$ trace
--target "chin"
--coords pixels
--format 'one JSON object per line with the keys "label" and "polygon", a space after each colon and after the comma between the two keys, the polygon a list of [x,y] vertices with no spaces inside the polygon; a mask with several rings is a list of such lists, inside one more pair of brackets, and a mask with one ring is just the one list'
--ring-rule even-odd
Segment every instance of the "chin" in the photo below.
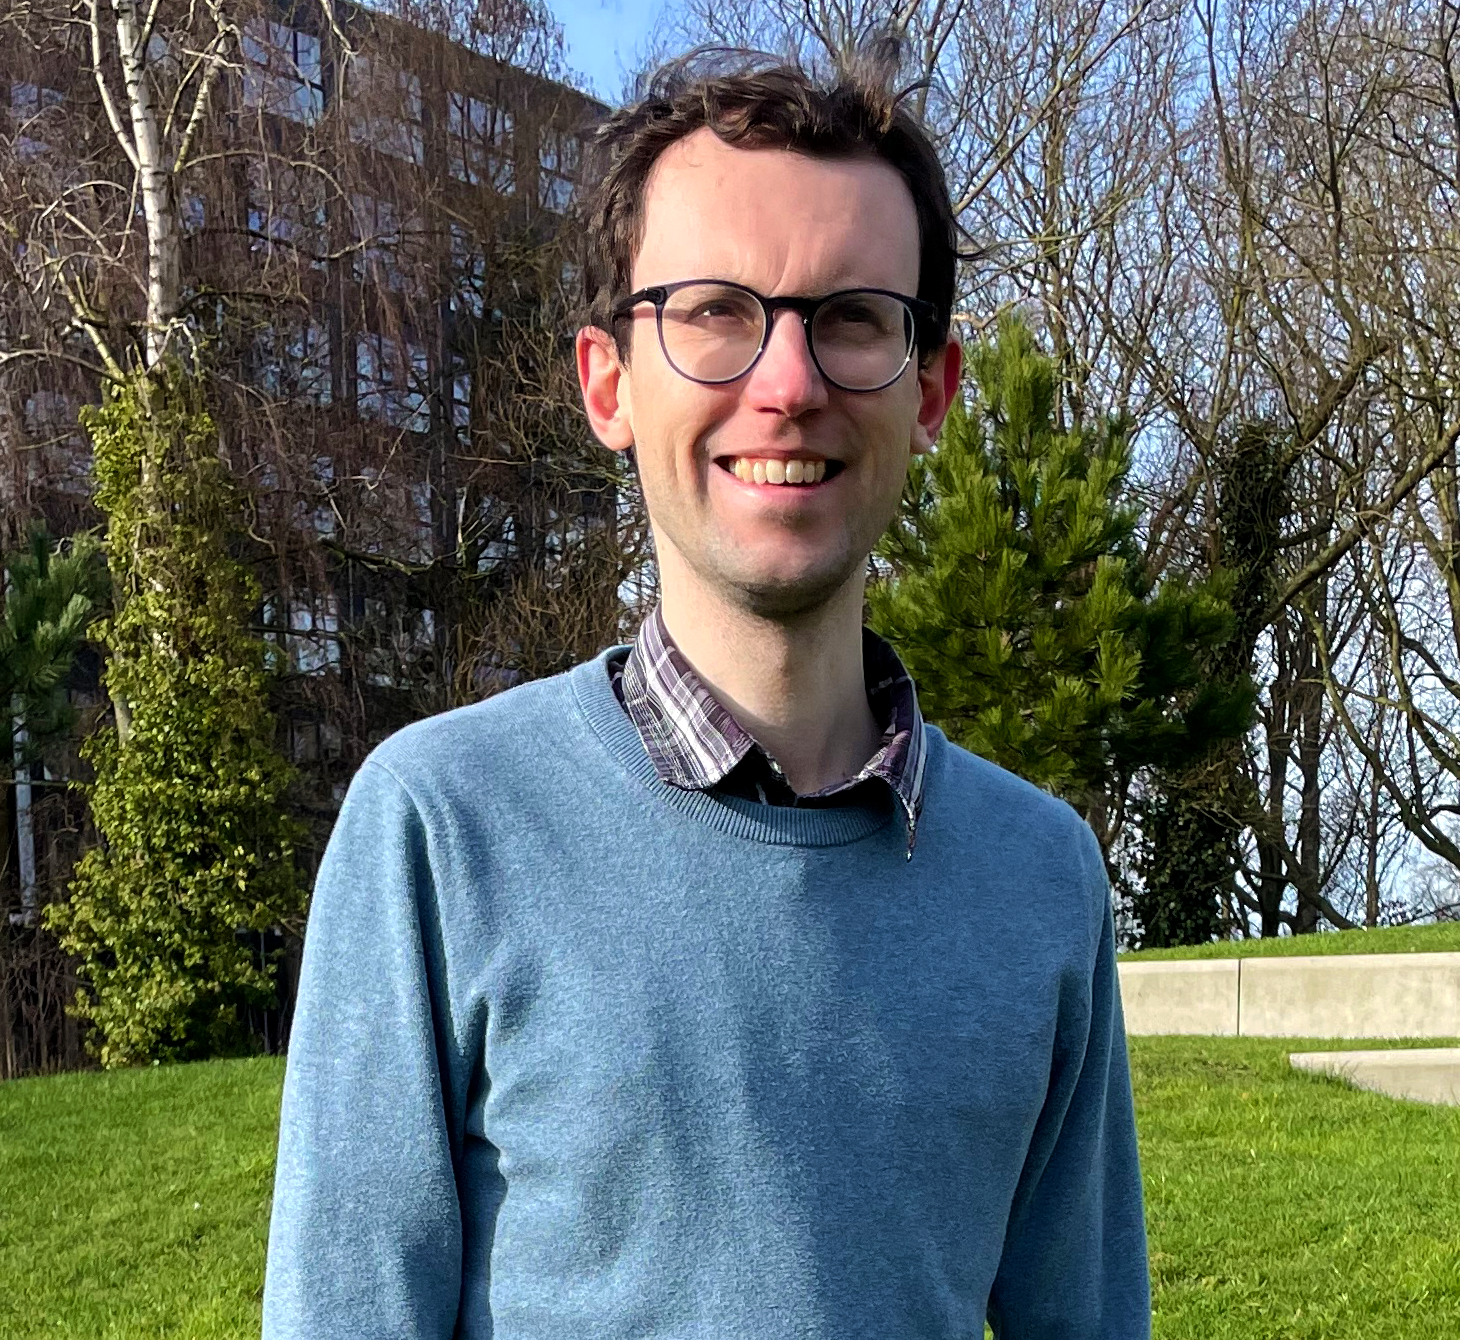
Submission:
{"label": "chin", "polygon": [[814,614],[831,604],[863,566],[858,562],[832,570],[805,573],[791,578],[755,578],[748,575],[729,576],[726,583],[733,591],[737,602],[754,617],[779,621],[793,620]]}

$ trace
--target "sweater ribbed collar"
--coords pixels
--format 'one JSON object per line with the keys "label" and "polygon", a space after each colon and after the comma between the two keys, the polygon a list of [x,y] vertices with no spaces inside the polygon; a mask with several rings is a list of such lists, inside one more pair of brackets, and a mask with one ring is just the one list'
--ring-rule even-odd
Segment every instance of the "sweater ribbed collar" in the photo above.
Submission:
{"label": "sweater ribbed collar", "polygon": [[[781,846],[831,847],[858,841],[884,828],[899,813],[890,796],[886,806],[813,807],[773,806],[709,790],[685,789],[665,782],[659,775],[637,729],[612,689],[609,661],[628,653],[628,645],[611,647],[573,668],[568,676],[577,705],[599,741],[633,779],[674,810],[734,836]],[[925,737],[929,750],[936,745],[932,734]],[[930,752],[924,771],[935,761]]]}
{"label": "sweater ribbed collar", "polygon": [[[723,786],[730,774],[752,754],[781,784],[778,790],[794,795],[777,761],[746,731],[697,674],[672,637],[664,621],[661,604],[656,604],[641,626],[630,651],[622,660],[610,655],[616,694],[632,721],[660,779],[683,789],[706,790]],[[923,803],[926,735],[913,681],[892,647],[868,628],[863,628],[863,667],[868,703],[883,731],[881,744],[855,775],[797,799],[814,801],[832,797],[872,779],[886,783],[904,810],[910,860]]]}

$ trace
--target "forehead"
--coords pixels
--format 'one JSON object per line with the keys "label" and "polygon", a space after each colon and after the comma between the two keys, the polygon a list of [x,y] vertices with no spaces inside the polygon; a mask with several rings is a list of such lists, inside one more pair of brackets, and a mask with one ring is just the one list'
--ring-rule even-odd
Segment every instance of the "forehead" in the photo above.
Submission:
{"label": "forehead", "polygon": [[780,148],[744,148],[726,144],[706,128],[672,144],[657,160],[645,188],[642,240],[633,267],[633,287],[699,277],[730,278],[769,293],[816,293],[849,286],[882,287],[915,294],[919,270],[918,221],[911,193],[897,169],[873,156],[818,158]]}

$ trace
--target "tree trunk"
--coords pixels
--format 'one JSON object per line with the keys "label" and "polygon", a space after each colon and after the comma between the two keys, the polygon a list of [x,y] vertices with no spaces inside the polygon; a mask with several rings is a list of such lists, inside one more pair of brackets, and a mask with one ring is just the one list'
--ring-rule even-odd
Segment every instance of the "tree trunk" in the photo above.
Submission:
{"label": "tree trunk", "polygon": [[152,368],[165,352],[181,302],[181,247],[172,168],[161,133],[149,68],[153,56],[143,38],[144,25],[137,0],[113,0],[119,53],[138,170],[139,191],[148,237],[146,364]]}
{"label": "tree trunk", "polygon": [[1259,867],[1258,897],[1261,934],[1263,938],[1278,936],[1282,923],[1282,902],[1288,886],[1279,843],[1259,834],[1256,839]]}
{"label": "tree trunk", "polygon": [[1377,774],[1371,771],[1365,833],[1366,847],[1365,886],[1365,927],[1371,929],[1378,926],[1380,897],[1378,869],[1380,787]]}
{"label": "tree trunk", "polygon": [[1298,748],[1301,791],[1296,850],[1301,873],[1295,887],[1298,895],[1294,931],[1299,934],[1315,932],[1318,928],[1320,913],[1318,896],[1321,892],[1321,858],[1320,767],[1323,748],[1323,692],[1311,636],[1306,627],[1296,640],[1302,651],[1302,676],[1295,688],[1298,699],[1299,723]]}

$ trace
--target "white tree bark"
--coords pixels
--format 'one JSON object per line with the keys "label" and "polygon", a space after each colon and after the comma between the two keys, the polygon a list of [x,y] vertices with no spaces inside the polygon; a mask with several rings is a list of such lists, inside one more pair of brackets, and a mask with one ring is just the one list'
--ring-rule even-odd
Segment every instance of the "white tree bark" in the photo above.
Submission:
{"label": "white tree bark", "polygon": [[116,39],[131,133],[132,157],[137,169],[139,193],[148,240],[147,295],[145,342],[145,362],[149,368],[161,360],[169,344],[181,304],[181,238],[173,173],[174,166],[163,142],[151,70],[156,6],[145,17],[137,0],[112,0]]}

